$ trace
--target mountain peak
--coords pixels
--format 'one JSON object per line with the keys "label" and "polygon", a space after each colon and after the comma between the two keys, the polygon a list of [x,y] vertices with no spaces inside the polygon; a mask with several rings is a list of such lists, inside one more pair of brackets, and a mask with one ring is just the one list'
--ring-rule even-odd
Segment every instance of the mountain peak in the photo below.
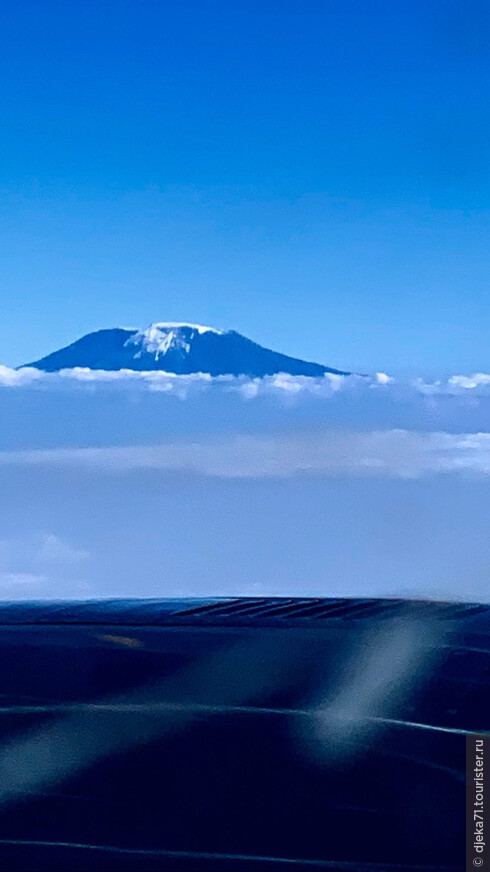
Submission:
{"label": "mountain peak", "polygon": [[68,346],[27,365],[46,371],[52,372],[78,367],[105,370],[118,370],[125,369],[143,371],[159,370],[177,374],[207,373],[213,376],[227,375],[257,377],[282,373],[294,375],[318,377],[328,373],[343,375],[349,374],[317,363],[290,357],[266,348],[232,330],[226,331],[193,323],[157,321],[143,329],[114,328],[101,330],[85,335]]}

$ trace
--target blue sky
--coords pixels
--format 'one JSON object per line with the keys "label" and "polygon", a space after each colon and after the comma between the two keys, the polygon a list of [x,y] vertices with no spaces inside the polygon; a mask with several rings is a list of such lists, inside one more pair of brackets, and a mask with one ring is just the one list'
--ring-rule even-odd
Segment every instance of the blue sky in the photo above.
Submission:
{"label": "blue sky", "polygon": [[193,320],[236,329],[269,346],[344,368],[425,374],[488,370],[489,298],[488,289],[490,8],[484,0],[423,2],[332,0],[294,2],[122,0],[18,2],[5,11],[0,35],[2,136],[0,140],[1,362],[16,365],[39,356],[94,328],[119,324],[140,326],[155,320]]}

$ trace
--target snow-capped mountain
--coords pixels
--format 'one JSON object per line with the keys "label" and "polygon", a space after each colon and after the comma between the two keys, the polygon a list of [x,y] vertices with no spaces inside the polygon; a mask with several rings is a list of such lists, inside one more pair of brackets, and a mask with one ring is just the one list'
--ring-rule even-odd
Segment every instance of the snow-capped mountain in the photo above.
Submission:
{"label": "snow-capped mountain", "polygon": [[42,358],[26,365],[50,372],[77,367],[112,371],[124,369],[143,371],[161,370],[176,374],[207,373],[213,376],[226,375],[243,375],[258,377],[284,372],[293,375],[320,376],[326,373],[347,374],[341,371],[315,363],[293,358],[265,348],[234,331],[221,331],[214,328],[188,323],[157,322],[144,329],[119,328],[105,329],[87,334],[73,343]]}

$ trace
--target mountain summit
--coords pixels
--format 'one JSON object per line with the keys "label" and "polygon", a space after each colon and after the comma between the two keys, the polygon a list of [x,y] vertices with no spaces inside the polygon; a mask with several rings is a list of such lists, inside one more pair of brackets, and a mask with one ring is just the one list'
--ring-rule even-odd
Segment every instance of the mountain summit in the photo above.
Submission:
{"label": "mountain summit", "polygon": [[189,323],[157,322],[142,330],[126,328],[104,329],[87,334],[73,343],[42,358],[26,365],[50,372],[77,367],[112,371],[124,369],[142,371],[152,371],[159,370],[177,374],[207,373],[213,376],[228,375],[258,377],[280,373],[305,376],[321,376],[327,373],[344,375],[349,374],[319,364],[298,359],[267,349],[234,331],[221,331],[214,328]]}

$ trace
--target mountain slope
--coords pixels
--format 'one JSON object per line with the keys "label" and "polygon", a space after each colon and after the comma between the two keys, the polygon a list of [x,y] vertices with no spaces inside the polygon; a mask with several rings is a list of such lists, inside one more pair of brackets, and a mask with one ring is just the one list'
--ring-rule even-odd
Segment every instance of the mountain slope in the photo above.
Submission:
{"label": "mountain slope", "polygon": [[321,376],[327,373],[348,374],[319,364],[290,357],[265,348],[234,331],[220,331],[212,328],[186,323],[158,322],[143,330],[123,328],[104,329],[86,335],[66,347],[56,351],[39,360],[25,365],[51,372],[77,367],[106,370],[118,370],[125,369],[141,371],[160,370],[177,374],[208,373],[213,376],[226,375],[243,375],[258,377],[284,372],[292,375]]}

